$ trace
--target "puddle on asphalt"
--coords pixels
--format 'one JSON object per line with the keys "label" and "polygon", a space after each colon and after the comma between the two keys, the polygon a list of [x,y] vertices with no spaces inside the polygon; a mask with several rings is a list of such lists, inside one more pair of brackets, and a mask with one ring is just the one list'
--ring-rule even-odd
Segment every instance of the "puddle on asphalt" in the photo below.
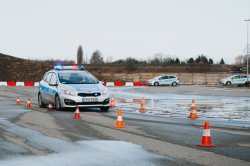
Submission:
{"label": "puddle on asphalt", "polygon": [[[250,104],[249,99],[243,98],[231,98],[227,99],[221,98],[215,97],[217,98],[209,98],[209,100],[206,100],[203,98],[196,100],[196,110],[198,115],[205,118],[228,119],[246,120],[250,120]],[[182,98],[184,99],[145,99],[145,107],[147,111],[146,114],[160,115],[164,116],[173,117],[182,117],[186,118],[189,114],[191,109],[191,99]],[[130,112],[139,113],[141,99],[135,98],[131,99],[131,98],[126,99],[122,98],[117,98],[116,103],[117,107],[125,111]]]}

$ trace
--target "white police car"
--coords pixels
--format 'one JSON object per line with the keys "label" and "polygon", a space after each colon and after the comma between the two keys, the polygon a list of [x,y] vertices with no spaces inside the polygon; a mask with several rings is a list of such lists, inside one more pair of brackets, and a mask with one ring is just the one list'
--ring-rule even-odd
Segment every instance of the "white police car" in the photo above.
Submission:
{"label": "white police car", "polygon": [[39,84],[38,103],[41,108],[44,108],[47,104],[52,103],[58,111],[68,107],[74,107],[77,105],[80,107],[97,107],[101,109],[101,111],[108,111],[109,109],[110,95],[108,89],[99,82],[92,74],[85,70],[83,66],[73,66],[55,66],[54,70],[51,70],[46,73],[45,74]]}
{"label": "white police car", "polygon": [[250,81],[250,79],[249,75],[247,79],[247,75],[234,75],[229,77],[228,77],[221,80],[220,79],[220,84],[227,85],[235,84],[236,85],[242,85],[247,84],[247,81]]}
{"label": "white police car", "polygon": [[163,85],[170,85],[174,86],[179,85],[180,82],[179,81],[178,77],[174,75],[161,75],[147,81],[148,83],[148,85],[152,85],[156,86]]}

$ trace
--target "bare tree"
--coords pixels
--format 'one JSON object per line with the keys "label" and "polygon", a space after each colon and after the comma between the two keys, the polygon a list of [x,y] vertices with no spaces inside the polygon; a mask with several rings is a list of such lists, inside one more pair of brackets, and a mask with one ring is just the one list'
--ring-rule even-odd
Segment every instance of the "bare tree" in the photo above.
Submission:
{"label": "bare tree", "polygon": [[108,64],[113,62],[113,57],[111,56],[107,56],[106,61],[107,65]]}
{"label": "bare tree", "polygon": [[245,55],[239,55],[235,57],[235,64],[239,65],[242,64],[246,64],[246,60],[247,60]]}
{"label": "bare tree", "polygon": [[100,51],[98,50],[96,50],[92,55],[90,60],[90,64],[96,64],[94,65],[104,64],[103,58]]}

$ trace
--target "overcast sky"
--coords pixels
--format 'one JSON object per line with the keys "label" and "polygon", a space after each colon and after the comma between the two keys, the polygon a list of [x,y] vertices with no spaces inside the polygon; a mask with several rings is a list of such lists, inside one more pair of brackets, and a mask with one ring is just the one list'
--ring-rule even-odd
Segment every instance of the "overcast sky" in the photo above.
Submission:
{"label": "overcast sky", "polygon": [[82,45],[85,55],[90,56],[94,50],[99,49],[104,57],[112,56],[114,60],[121,58],[132,57],[139,59],[147,59],[155,54],[160,52],[174,57],[178,57],[182,60],[192,57],[196,57],[200,54],[204,54],[209,58],[213,58],[216,63],[223,57],[226,63],[233,63],[236,55],[243,54],[246,46],[246,22],[243,20],[250,18],[250,0],[0,0],[0,52],[22,58],[41,59],[53,58],[58,59],[76,59],[77,46]]}

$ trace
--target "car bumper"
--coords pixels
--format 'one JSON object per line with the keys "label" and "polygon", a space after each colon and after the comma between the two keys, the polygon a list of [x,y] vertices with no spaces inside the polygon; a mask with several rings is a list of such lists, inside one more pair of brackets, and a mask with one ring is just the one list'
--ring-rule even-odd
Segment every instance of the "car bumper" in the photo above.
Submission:
{"label": "car bumper", "polygon": [[154,84],[154,82],[147,82],[149,86],[155,85]]}
{"label": "car bumper", "polygon": [[109,106],[110,102],[110,96],[108,95],[104,95],[96,97],[92,97],[95,98],[97,98],[97,101],[93,102],[83,102],[83,98],[85,97],[76,96],[72,96],[61,94],[63,95],[60,95],[61,108],[62,107],[75,107],[77,105],[80,107],[84,107],[88,108],[93,107],[105,107]]}

